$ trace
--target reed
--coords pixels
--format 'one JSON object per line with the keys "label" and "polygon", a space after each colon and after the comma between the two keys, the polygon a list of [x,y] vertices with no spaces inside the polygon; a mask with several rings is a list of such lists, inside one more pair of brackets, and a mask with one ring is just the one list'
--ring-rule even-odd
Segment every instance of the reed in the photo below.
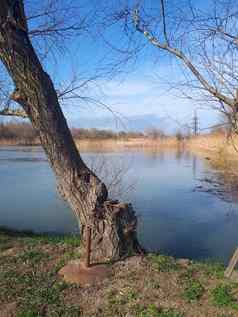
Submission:
{"label": "reed", "polygon": [[165,138],[152,139],[148,138],[136,138],[116,139],[112,139],[102,140],[98,139],[90,140],[86,139],[76,140],[77,147],[81,150],[99,150],[112,151],[136,149],[151,148],[159,149],[164,148],[173,148],[179,146],[185,142],[180,142],[174,137],[167,137]]}
{"label": "reed", "polygon": [[186,145],[191,151],[200,152],[212,158],[221,156],[225,156],[228,160],[238,160],[238,137],[237,135],[233,135],[229,137],[227,137],[223,134],[208,134],[204,135],[193,137],[186,142]]}

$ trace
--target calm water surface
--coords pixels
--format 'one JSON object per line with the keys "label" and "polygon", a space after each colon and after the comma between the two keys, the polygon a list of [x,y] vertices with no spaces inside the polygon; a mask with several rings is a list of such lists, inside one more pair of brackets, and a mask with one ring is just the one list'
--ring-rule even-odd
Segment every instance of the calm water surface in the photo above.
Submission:
{"label": "calm water surface", "polygon": [[[96,168],[108,184],[114,179],[108,175],[120,171],[123,176],[116,188],[112,188],[112,197],[115,190],[122,199],[132,202],[139,219],[139,239],[146,248],[152,251],[159,251],[173,256],[197,259],[212,258],[227,261],[238,244],[238,204],[234,201],[230,203],[209,192],[199,191],[195,188],[201,188],[201,179],[208,178],[213,172],[207,162],[187,152],[170,151],[156,152],[131,151],[119,153],[84,153],[83,157],[88,163]],[[40,148],[29,148],[9,147],[0,149],[0,226],[21,230],[31,230],[35,232],[70,233],[77,232],[77,223],[67,204],[60,199],[55,190],[56,186],[54,176],[44,155]]]}

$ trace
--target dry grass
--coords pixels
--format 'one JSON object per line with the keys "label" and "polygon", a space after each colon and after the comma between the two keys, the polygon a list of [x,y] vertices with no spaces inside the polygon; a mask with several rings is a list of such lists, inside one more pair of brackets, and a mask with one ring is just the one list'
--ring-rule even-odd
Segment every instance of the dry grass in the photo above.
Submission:
{"label": "dry grass", "polygon": [[158,151],[166,149],[166,150],[175,149],[186,149],[196,153],[204,157],[208,157],[212,160],[219,160],[238,161],[238,136],[232,136],[232,138],[227,139],[223,134],[208,134],[206,135],[202,135],[179,141],[174,137],[168,137],[155,139],[145,138],[136,138],[116,140],[117,139],[99,140],[76,140],[76,144],[81,151],[92,151],[99,152],[103,151],[107,152],[116,151],[141,150],[145,151],[149,150]]}
{"label": "dry grass", "polygon": [[77,145],[80,150],[85,151],[89,150],[92,151],[113,151],[133,149],[156,148],[160,149],[161,148],[172,148],[176,147],[180,144],[175,137],[165,137],[167,138],[158,139],[140,138],[122,139],[92,140],[76,140]]}
{"label": "dry grass", "polygon": [[[208,156],[212,158],[219,155],[224,155],[230,160],[238,160],[238,136],[232,136],[232,138],[227,139],[223,134],[207,134],[205,135],[201,135],[180,141],[178,141],[176,137],[167,137],[154,139],[145,137],[113,139],[75,139],[77,147],[82,151],[101,152],[101,151],[105,152],[130,150],[137,149],[143,150],[150,149],[156,150],[167,149],[185,148],[204,156]],[[27,145],[24,140],[10,140],[0,139],[0,145],[4,146],[11,145]],[[39,140],[36,139],[34,145],[39,145]]]}
{"label": "dry grass", "polygon": [[206,134],[208,135],[203,135],[191,138],[186,144],[189,148],[190,149],[194,151],[200,151],[211,155],[215,154],[216,155],[220,153],[222,154],[226,154],[231,159],[236,159],[236,155],[238,158],[238,136],[233,136],[227,139],[224,135],[220,134]]}
{"label": "dry grass", "polygon": [[[237,187],[238,181],[238,136],[231,136],[233,137],[228,139],[221,135],[206,135],[204,136],[200,136],[191,139],[187,145],[189,150],[202,157],[206,159],[209,165],[216,174],[216,179],[211,179],[210,184],[214,184],[214,187],[210,188],[215,194],[229,201],[238,202],[238,191]],[[216,187],[219,183],[219,192]]]}
{"label": "dry grass", "polygon": [[39,139],[37,138],[33,139],[35,140],[28,141],[25,139],[9,139],[1,138],[0,141],[0,146],[40,146],[41,144]]}
{"label": "dry grass", "polygon": [[209,160],[210,165],[215,169],[223,172],[225,177],[231,178],[235,177],[235,182],[237,182],[238,172],[237,174],[238,154],[238,136],[234,136],[227,138],[223,135],[203,135],[205,136],[200,136],[190,139],[186,146],[189,150]]}
{"label": "dry grass", "polygon": [[215,155],[224,154],[231,159],[238,159],[238,136],[232,136],[232,138],[227,139],[224,135],[220,134],[207,134],[205,135],[201,135],[180,141],[178,141],[176,137],[168,137],[155,139],[147,138],[116,139],[100,140],[86,140],[88,139],[80,140],[76,140],[76,143],[79,149],[83,151],[85,150],[96,151],[101,150],[109,151],[113,151],[133,149],[146,149],[148,148],[160,150],[161,149],[166,149],[182,147],[198,153],[211,156]]}
{"label": "dry grass", "polygon": [[[75,139],[76,144],[80,150],[85,151],[89,151],[87,150],[94,151],[116,151],[125,149],[129,149],[138,148],[136,149],[145,148],[157,148],[164,147],[168,148],[177,147],[179,143],[175,137],[168,137],[160,139],[140,138],[115,139]],[[0,145],[4,146],[25,145],[40,145],[40,141],[36,138],[32,144],[28,144],[25,140],[21,140],[13,139],[12,140],[6,139],[0,139]]]}

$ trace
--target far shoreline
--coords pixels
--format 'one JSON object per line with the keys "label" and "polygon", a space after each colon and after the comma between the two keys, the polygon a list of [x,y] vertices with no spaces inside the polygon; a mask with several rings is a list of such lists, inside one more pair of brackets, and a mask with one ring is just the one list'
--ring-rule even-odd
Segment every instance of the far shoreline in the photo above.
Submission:
{"label": "far shoreline", "polygon": [[[221,161],[234,164],[238,163],[238,136],[233,136],[232,138],[228,138],[223,134],[212,134],[207,134],[178,139],[176,136],[167,136],[155,138],[143,137],[121,138],[74,138],[76,145],[80,151],[85,152],[91,151],[96,152],[107,152],[130,151],[134,150],[151,151],[172,150],[185,151],[189,151],[206,159],[217,162],[217,161]],[[31,148],[41,147],[39,139],[35,139],[32,143],[25,140],[0,140],[0,148],[11,147],[33,147]]]}

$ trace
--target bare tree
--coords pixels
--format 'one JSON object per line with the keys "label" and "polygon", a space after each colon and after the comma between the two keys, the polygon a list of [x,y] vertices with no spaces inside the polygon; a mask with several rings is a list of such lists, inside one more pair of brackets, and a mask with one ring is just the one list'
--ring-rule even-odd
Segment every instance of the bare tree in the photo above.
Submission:
{"label": "bare tree", "polygon": [[237,59],[237,41],[238,13],[236,7],[232,6],[236,1],[210,1],[210,5],[213,5],[214,11],[212,9],[208,14],[202,9],[196,8],[195,2],[189,1],[184,9],[177,10],[176,16],[174,16],[177,32],[173,32],[173,28],[171,28],[171,16],[167,14],[164,0],[160,0],[160,9],[158,30],[150,29],[151,21],[146,21],[146,16],[142,14],[139,6],[133,10],[132,17],[135,29],[144,36],[147,42],[159,50],[166,52],[180,61],[192,77],[192,79],[184,85],[188,88],[198,89],[203,95],[207,97],[206,101],[212,102],[216,104],[216,109],[224,113],[229,119],[235,131],[238,132],[237,119],[238,104]]}
{"label": "bare tree", "polygon": [[30,40],[27,21],[22,0],[5,0],[1,2],[0,21],[0,58],[12,80],[15,88],[9,99],[20,105],[22,109],[12,111],[6,107],[3,114],[23,116],[27,115],[40,138],[43,147],[56,176],[60,193],[69,204],[80,222],[82,240],[85,244],[85,228],[89,226],[92,231],[92,260],[96,261],[115,260],[139,250],[136,234],[136,217],[131,205],[108,201],[108,194],[106,186],[86,165],[82,159],[77,149],[60,106],[56,90],[50,77],[44,70]]}
{"label": "bare tree", "polygon": [[158,128],[152,127],[150,129],[149,127],[146,131],[146,135],[150,138],[154,140],[163,139],[165,137],[165,133],[163,132],[164,131]]}
{"label": "bare tree", "polygon": [[193,100],[200,104],[206,104],[226,115],[234,130],[238,132],[237,118],[238,102],[238,66],[237,62],[238,48],[238,13],[236,0],[209,0],[203,3],[190,0],[182,1],[167,1],[161,0],[157,2],[151,1],[131,1],[123,0],[112,5],[107,4],[108,9],[105,25],[112,28],[116,24],[124,33],[127,40],[115,43],[111,46],[122,60],[136,60],[141,56],[145,61],[145,56],[159,65],[163,59],[169,57],[178,62],[183,75],[174,83],[170,82],[171,88],[179,90],[179,95]]}

